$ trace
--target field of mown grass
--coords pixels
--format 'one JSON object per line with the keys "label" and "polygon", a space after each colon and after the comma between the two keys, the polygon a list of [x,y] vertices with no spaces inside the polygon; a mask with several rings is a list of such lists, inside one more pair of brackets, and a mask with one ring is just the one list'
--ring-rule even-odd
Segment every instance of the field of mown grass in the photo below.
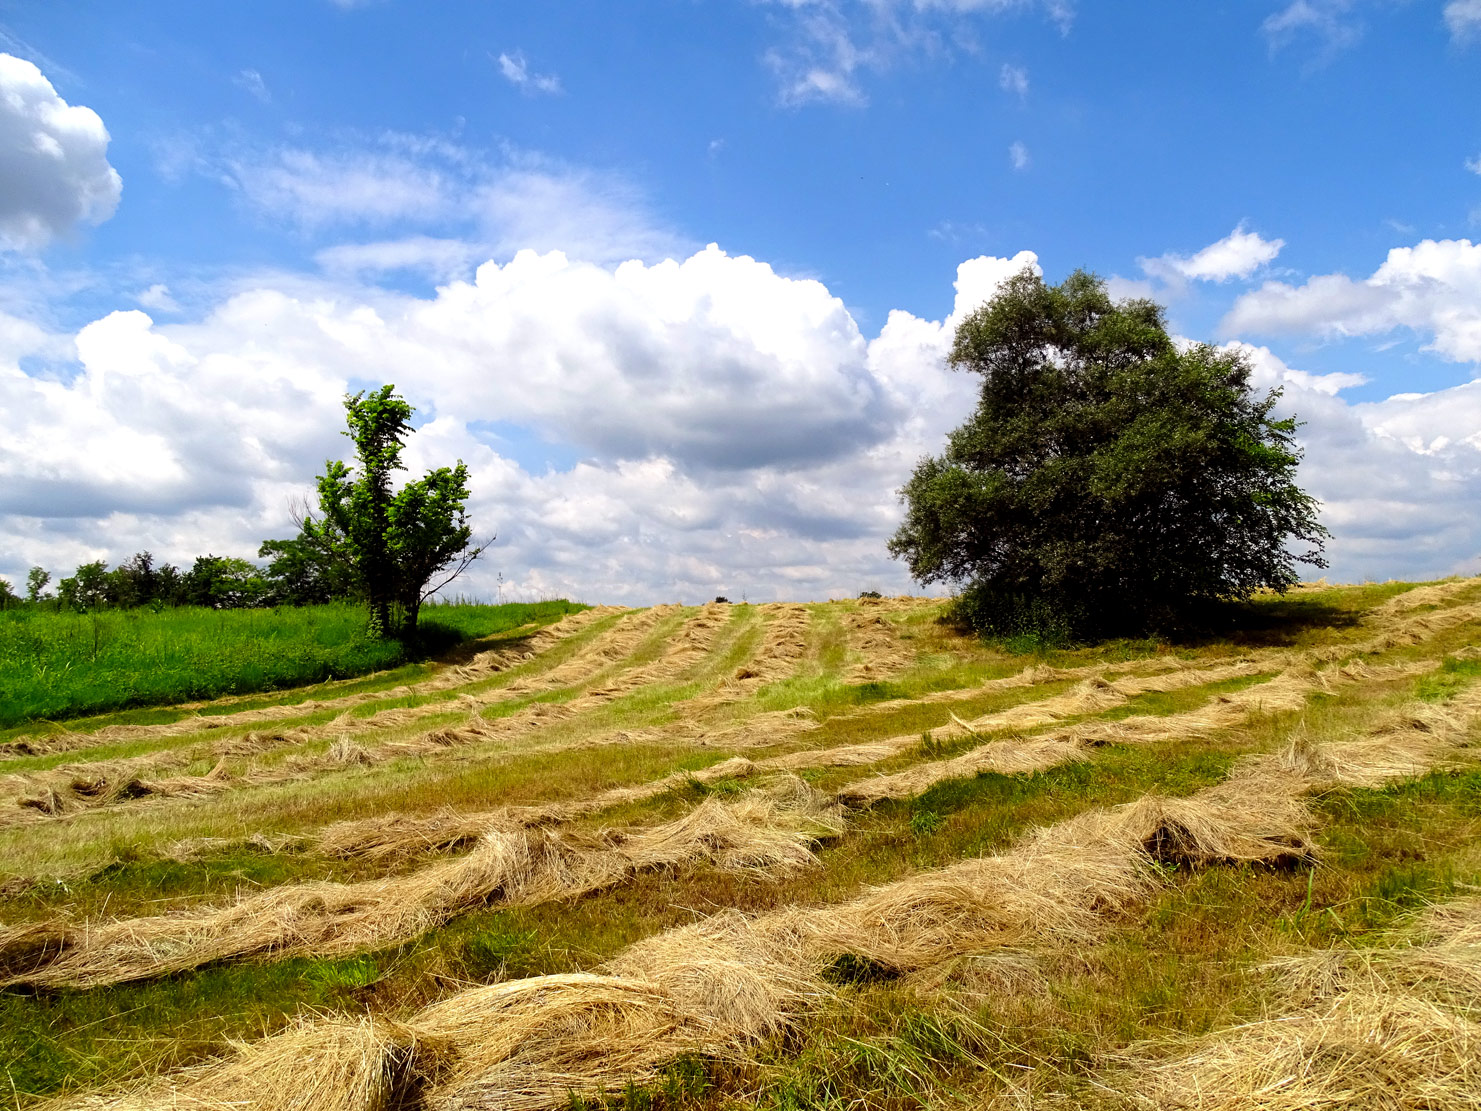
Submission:
{"label": "field of mown grass", "polygon": [[658,1108],[1191,1107],[1474,1107],[1481,1098],[1481,761],[1481,580],[1314,588],[1260,601],[1224,634],[1185,644],[1134,641],[1026,657],[956,634],[929,599],[588,610],[488,639],[448,664],[296,693],[6,730],[0,742],[0,1064],[16,1107],[404,1109],[594,1107]]}
{"label": "field of mown grass", "polygon": [[581,608],[565,601],[495,605],[436,604],[425,607],[416,644],[368,636],[364,607],[347,603],[295,608],[220,610],[198,607],[97,611],[85,614],[21,608],[0,612],[0,729],[31,721],[71,718],[108,711],[276,690],[405,667],[398,678],[413,679],[424,672],[417,663],[444,654],[470,638],[486,637],[530,624],[547,624]]}

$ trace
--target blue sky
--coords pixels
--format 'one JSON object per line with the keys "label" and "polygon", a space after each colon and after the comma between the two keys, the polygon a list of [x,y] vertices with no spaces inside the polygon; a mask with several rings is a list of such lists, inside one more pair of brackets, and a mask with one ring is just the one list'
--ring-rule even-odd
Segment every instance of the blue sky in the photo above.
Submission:
{"label": "blue sky", "polygon": [[[1194,341],[1245,343],[1262,376],[1308,421],[1305,481],[1327,503],[1335,577],[1388,577],[1474,571],[1481,534],[1469,521],[1480,487],[1481,235],[1481,0],[1080,3],[995,0],[638,0],[629,3],[413,4],[400,0],[99,4],[54,0],[0,5],[10,117],[0,124],[0,365],[13,436],[0,453],[0,576],[149,549],[181,561],[208,550],[251,556],[259,539],[286,531],[287,507],[337,445],[335,399],[347,388],[392,378],[420,408],[424,463],[470,459],[479,515],[501,538],[475,587],[499,571],[520,589],[638,602],[725,592],[793,598],[910,585],[882,551],[908,467],[971,409],[971,386],[939,365],[953,320],[1026,262],[1055,280],[1079,266],[1167,304],[1175,330]],[[42,132],[62,153],[37,157]]]}

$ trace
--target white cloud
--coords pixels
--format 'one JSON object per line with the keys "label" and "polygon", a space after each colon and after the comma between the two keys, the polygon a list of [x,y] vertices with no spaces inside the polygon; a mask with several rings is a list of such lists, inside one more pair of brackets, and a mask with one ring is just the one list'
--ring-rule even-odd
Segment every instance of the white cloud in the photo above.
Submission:
{"label": "white cloud", "polygon": [[1351,13],[1352,0],[1294,0],[1264,20],[1261,27],[1274,52],[1302,38],[1314,38],[1319,45],[1317,61],[1325,61],[1360,40],[1363,26]]}
{"label": "white cloud", "polygon": [[1322,517],[1335,536],[1329,547],[1333,580],[1441,577],[1450,573],[1481,573],[1481,518],[1472,511],[1481,493],[1481,384],[1473,382],[1422,395],[1399,395],[1380,402],[1350,404],[1334,395],[1351,382],[1333,380],[1349,376],[1313,375],[1292,369],[1266,348],[1234,343],[1254,363],[1257,387],[1282,386],[1281,412],[1299,416],[1305,423],[1298,433],[1307,451],[1299,479],[1304,488],[1322,501]]}
{"label": "white cloud", "polygon": [[642,191],[624,178],[512,150],[496,158],[437,137],[389,133],[320,150],[304,146],[232,151],[212,158],[196,149],[175,159],[235,190],[247,205],[271,219],[289,221],[317,237],[352,229],[395,228],[403,232],[393,240],[358,244],[335,244],[320,252],[321,265],[341,273],[410,269],[438,276],[464,273],[478,256],[508,257],[521,248],[560,249],[602,264],[634,258],[654,259],[684,252],[696,245],[654,220]]}
{"label": "white cloud", "polygon": [[0,53],[0,245],[12,249],[35,249],[86,224],[98,224],[111,217],[119,202],[123,183],[107,160],[108,133],[97,113],[88,107],[67,105],[34,63]]}
{"label": "white cloud", "polygon": [[1167,281],[1190,280],[1222,282],[1232,278],[1247,278],[1258,269],[1276,258],[1286,241],[1280,239],[1265,240],[1258,233],[1246,231],[1241,223],[1226,237],[1207,246],[1189,257],[1170,253],[1155,259],[1142,258],[1138,261],[1147,274]]}
{"label": "white cloud", "polygon": [[[899,519],[894,493],[922,452],[933,451],[972,407],[975,383],[943,366],[954,323],[1035,256],[971,260],[959,269],[954,316],[938,323],[895,312],[879,337],[866,342],[843,304],[817,281],[784,278],[760,262],[710,248],[681,261],[606,267],[528,251],[422,298],[301,281],[290,294],[272,285],[239,293],[193,324],[160,326],[139,312],[111,313],[74,337],[79,374],[66,382],[24,374],[18,360],[60,341],[32,328],[0,329],[0,406],[22,416],[14,435],[0,446],[0,572],[37,563],[64,569],[91,558],[121,559],[142,546],[177,562],[207,551],[252,555],[259,540],[288,530],[288,499],[307,493],[325,455],[342,452],[340,395],[354,385],[393,380],[428,420],[410,444],[413,469],[464,458],[471,466],[477,527],[501,534],[483,576],[502,570],[519,591],[635,601],[713,596],[812,597],[910,585],[882,544]],[[554,468],[517,458],[532,439],[558,445],[575,460]]]}
{"label": "white cloud", "polygon": [[455,187],[444,168],[386,149],[357,149],[323,152],[300,148],[282,148],[263,156],[254,155],[230,160],[227,165],[228,178],[249,204],[269,215],[287,217],[308,228],[349,224],[380,224],[408,221],[423,223],[445,218],[453,208]]}
{"label": "white cloud", "polygon": [[497,57],[496,62],[503,77],[527,95],[544,94],[558,94],[563,91],[559,77],[553,74],[539,74],[531,72],[522,51],[517,50],[512,53],[500,53]]}
{"label": "white cloud", "polygon": [[[1464,165],[1466,169],[1476,174],[1481,175],[1481,152],[1473,159],[1469,159],[1465,161]],[[1481,4],[1481,0],[1477,1]]]}
{"label": "white cloud", "polygon": [[1465,240],[1426,240],[1415,246],[1391,249],[1384,263],[1367,279],[1354,280],[1343,274],[1318,275],[1297,286],[1271,281],[1239,298],[1220,326],[1226,334],[1309,334],[1319,336],[1353,336],[1381,334],[1403,327],[1431,337],[1428,348],[1450,361],[1481,363],[1481,245]]}
{"label": "white cloud", "polygon": [[399,239],[353,244],[340,244],[320,250],[315,255],[315,261],[328,273],[339,276],[372,276],[398,271],[414,272],[438,279],[467,276],[477,258],[478,248],[464,240],[423,236],[411,236]]}
{"label": "white cloud", "polygon": [[[313,278],[261,280],[188,323],[161,325],[140,312],[115,312],[68,336],[0,315],[0,409],[16,416],[0,448],[0,574],[21,574],[34,562],[62,571],[94,557],[117,561],[144,546],[177,563],[205,553],[253,555],[260,540],[289,532],[288,502],[307,493],[325,457],[343,452],[341,397],[346,390],[391,380],[426,420],[409,447],[413,471],[463,458],[471,468],[475,525],[500,537],[468,588],[489,592],[499,570],[519,596],[553,594],[632,602],[713,597],[803,598],[910,588],[905,572],[883,549],[901,514],[894,495],[921,454],[936,452],[976,402],[977,380],[943,365],[957,323],[1019,270],[1039,268],[1034,253],[972,259],[958,267],[951,313],[937,321],[894,310],[876,337],[864,337],[843,303],[819,282],[786,278],[762,262],[708,248],[681,260],[600,266],[555,252],[524,252],[418,297]],[[1481,385],[1352,405],[1340,397],[1360,376],[1297,371],[1266,349],[1240,345],[1256,365],[1258,384],[1285,387],[1284,410],[1300,415],[1308,453],[1301,481],[1326,503],[1335,578],[1437,575],[1472,568],[1481,543],[1481,520],[1471,510],[1481,492]],[[365,273],[444,250],[433,240],[361,245],[362,257],[338,256],[343,270]],[[76,364],[72,377],[19,369],[37,364]]]}
{"label": "white cloud", "polygon": [[1451,0],[1446,5],[1443,12],[1445,21],[1453,40],[1458,43],[1468,43],[1481,37],[1481,0]]}
{"label": "white cloud", "polygon": [[1010,146],[1008,151],[1010,165],[1016,171],[1024,171],[1030,166],[1031,160],[1029,153],[1025,145],[1020,141],[1015,141]]}
{"label": "white cloud", "polygon": [[[858,107],[868,103],[865,79],[914,58],[947,58],[959,47],[971,53],[972,21],[1020,10],[1040,9],[1066,34],[1073,20],[1073,6],[1065,0],[769,0],[782,13],[783,41],[763,54],[763,62],[775,74],[778,101],[789,108],[818,103]],[[1026,85],[1027,72],[1016,69]]]}
{"label": "white cloud", "polygon": [[1029,80],[1026,68],[1010,64],[1004,63],[1001,68],[999,78],[1000,88],[1020,98],[1026,97],[1029,90]]}
{"label": "white cloud", "polygon": [[134,295],[133,300],[145,309],[152,309],[163,312],[176,313],[180,311],[180,307],[169,291],[168,286],[162,283],[155,283],[146,289]]}
{"label": "white cloud", "polygon": [[232,82],[262,103],[267,104],[271,102],[272,97],[259,71],[251,68],[247,68],[240,71]]}

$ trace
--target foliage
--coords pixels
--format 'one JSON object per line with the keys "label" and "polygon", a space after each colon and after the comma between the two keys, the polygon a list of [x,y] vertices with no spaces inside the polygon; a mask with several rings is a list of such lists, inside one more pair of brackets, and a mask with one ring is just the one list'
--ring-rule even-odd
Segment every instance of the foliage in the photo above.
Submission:
{"label": "foliage", "polygon": [[295,538],[266,540],[259,548],[258,557],[270,560],[264,575],[271,602],[277,604],[300,605],[320,604],[353,597],[353,583],[346,567],[329,557],[304,536]]}
{"label": "foliage", "polygon": [[120,709],[276,689],[394,667],[474,638],[503,632],[531,622],[546,623],[583,607],[563,601],[498,605],[438,605],[425,624],[418,652],[402,643],[368,636],[360,607],[343,604],[276,610],[219,610],[190,606],[162,610],[98,611],[82,614],[19,608],[0,617],[0,728],[31,720],[56,719]]}
{"label": "foliage", "polygon": [[5,609],[17,604],[20,600],[7,580],[0,578],[0,609]]}
{"label": "foliage", "polygon": [[1212,602],[1248,598],[1261,587],[1283,592],[1298,581],[1296,563],[1326,566],[1321,554],[1326,531],[1317,521],[1317,502],[1295,486],[1297,421],[1272,417],[1279,390],[1258,396],[1250,384],[1251,366],[1244,355],[1199,344],[1180,351],[1167,333],[1162,308],[1145,299],[1112,303],[1102,280],[1080,271],[1055,287],[1026,270],[1007,282],[997,297],[962,320],[949,357],[950,365],[982,376],[979,404],[971,419],[950,434],[944,455],[922,459],[900,495],[908,511],[889,548],[920,581],[965,583],[958,614],[983,631],[1006,636],[1033,631],[1051,640],[1185,628]]}
{"label": "foliage", "polygon": [[404,469],[401,457],[414,409],[388,385],[368,394],[363,391],[345,398],[349,436],[355,444],[358,474],[342,461],[329,461],[318,483],[320,518],[305,517],[301,539],[344,569],[371,610],[373,628],[382,633],[415,632],[420,607],[428,596],[457,578],[488,545],[470,547],[472,531],[466,520],[467,468],[460,460],[454,468],[440,467],[392,491],[393,471]]}
{"label": "foliage", "polygon": [[51,574],[39,566],[34,566],[29,569],[27,577],[27,600],[34,605],[39,603],[45,596],[44,592],[51,579]]}

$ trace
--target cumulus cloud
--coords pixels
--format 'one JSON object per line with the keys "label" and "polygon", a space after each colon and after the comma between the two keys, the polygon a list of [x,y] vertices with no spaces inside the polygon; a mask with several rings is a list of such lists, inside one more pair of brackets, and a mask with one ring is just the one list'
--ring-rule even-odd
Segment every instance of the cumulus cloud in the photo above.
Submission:
{"label": "cumulus cloud", "polygon": [[1282,239],[1265,240],[1258,233],[1247,231],[1241,223],[1227,236],[1189,256],[1169,253],[1155,259],[1142,258],[1138,262],[1147,274],[1167,281],[1192,280],[1222,282],[1234,278],[1247,278],[1258,269],[1276,258],[1285,243]]}
{"label": "cumulus cloud", "polygon": [[1481,39],[1481,0],[1451,0],[1446,5],[1443,12],[1446,25],[1454,41],[1464,44]]}
{"label": "cumulus cloud", "polygon": [[1382,265],[1368,278],[1356,280],[1342,274],[1317,275],[1298,286],[1273,281],[1240,297],[1220,325],[1226,334],[1348,336],[1383,334],[1403,327],[1430,337],[1428,349],[1451,361],[1481,363],[1481,245],[1466,240],[1426,240],[1415,246],[1391,249]]}
{"label": "cumulus cloud", "polygon": [[1266,348],[1235,342],[1226,346],[1243,351],[1253,362],[1257,386],[1284,388],[1280,409],[1305,421],[1299,435],[1307,453],[1299,477],[1304,487],[1323,502],[1322,518],[1335,535],[1329,549],[1334,580],[1441,577],[1452,573],[1481,573],[1481,519],[1472,511],[1481,490],[1481,383],[1472,382],[1426,394],[1402,394],[1377,402],[1350,404],[1336,396],[1348,376],[1313,375],[1293,369]]}
{"label": "cumulus cloud", "polygon": [[36,249],[84,224],[99,224],[112,216],[119,202],[123,183],[107,159],[108,133],[98,114],[88,107],[68,105],[34,64],[8,54],[0,54],[0,245],[10,249]]}
{"label": "cumulus cloud", "polygon": [[558,94],[563,91],[559,77],[554,74],[538,74],[531,71],[522,51],[516,49],[512,54],[501,52],[495,60],[502,76],[526,95],[546,94]]}
{"label": "cumulus cloud", "polygon": [[[472,470],[475,521],[501,537],[482,575],[501,569],[518,590],[641,601],[712,596],[803,597],[909,587],[904,570],[885,556],[883,542],[899,518],[895,492],[920,454],[934,450],[971,408],[976,385],[943,365],[956,322],[1035,256],[976,259],[959,267],[954,311],[938,322],[895,311],[878,337],[866,340],[843,304],[820,283],[781,276],[765,263],[710,247],[686,259],[606,267],[527,251],[423,298],[304,282],[290,293],[270,285],[237,293],[195,323],[162,326],[140,312],[115,312],[67,338],[21,329],[0,350],[0,402],[23,422],[0,450],[0,571],[124,556],[142,546],[175,560],[210,551],[251,555],[260,539],[288,530],[288,500],[306,493],[325,456],[342,452],[340,396],[366,382],[395,381],[426,422],[410,444],[414,469],[464,458]],[[25,373],[20,361],[69,343],[80,372],[67,379]],[[576,461],[555,468],[521,456],[520,436],[566,445]]]}
{"label": "cumulus cloud", "polygon": [[1020,141],[1015,141],[1010,145],[1008,153],[1010,166],[1016,171],[1024,171],[1031,165],[1030,155],[1025,145]]}
{"label": "cumulus cloud", "polygon": [[1000,89],[1024,99],[1029,92],[1029,82],[1027,70],[1023,67],[1005,63],[1001,67],[999,78]]}
{"label": "cumulus cloud", "polygon": [[[175,562],[206,552],[252,556],[260,540],[290,532],[289,502],[308,493],[324,458],[343,453],[343,392],[391,380],[419,410],[408,459],[413,471],[463,458],[470,466],[475,526],[500,538],[467,588],[489,592],[500,570],[517,596],[556,594],[639,603],[712,597],[813,598],[910,587],[905,570],[883,551],[901,513],[895,494],[921,455],[935,452],[976,403],[976,378],[944,366],[956,325],[1018,271],[1040,269],[1034,253],[971,259],[957,267],[954,301],[939,320],[893,310],[876,336],[865,336],[842,302],[818,281],[785,277],[763,262],[710,247],[682,259],[599,265],[552,251],[483,264],[421,297],[325,279],[266,280],[240,290],[191,322],[165,325],[138,311],[114,312],[68,335],[0,314],[0,407],[17,418],[0,448],[0,574],[20,574],[33,562],[64,570],[91,558],[120,559],[144,546]],[[1301,416],[1308,453],[1301,480],[1325,502],[1336,578],[1436,575],[1471,568],[1481,537],[1472,507],[1481,491],[1481,385],[1353,405],[1340,396],[1359,376],[1302,372],[1262,347],[1239,345],[1255,364],[1258,384],[1285,387],[1283,406]],[[372,268],[437,250],[433,241],[384,251]]]}

